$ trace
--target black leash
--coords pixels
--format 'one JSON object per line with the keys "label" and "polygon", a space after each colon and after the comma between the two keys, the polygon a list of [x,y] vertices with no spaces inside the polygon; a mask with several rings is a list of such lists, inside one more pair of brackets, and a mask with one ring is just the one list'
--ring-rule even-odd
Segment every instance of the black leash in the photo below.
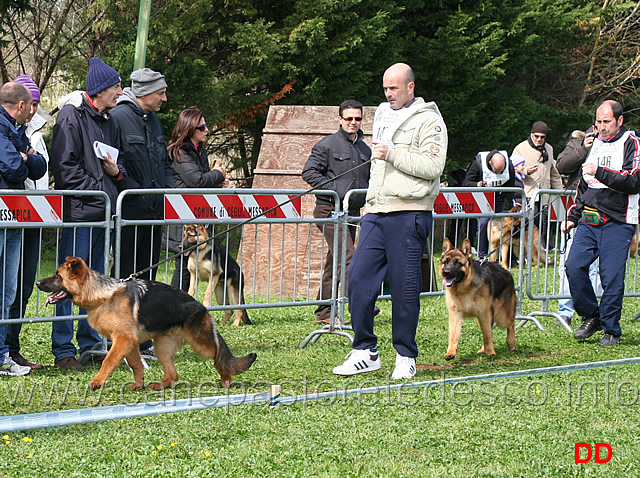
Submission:
{"label": "black leash", "polygon": [[312,192],[339,178],[352,172],[370,163],[374,159],[372,158],[354,167],[329,179],[324,182],[293,197],[284,202],[272,207],[245,221],[234,225],[219,233],[212,236],[205,240],[196,243],[180,252],[166,258],[142,270],[132,274],[125,279],[120,279],[122,282],[134,279],[145,273],[158,267],[176,258],[194,250],[200,246],[213,241],[220,236],[252,222],[261,217]]}

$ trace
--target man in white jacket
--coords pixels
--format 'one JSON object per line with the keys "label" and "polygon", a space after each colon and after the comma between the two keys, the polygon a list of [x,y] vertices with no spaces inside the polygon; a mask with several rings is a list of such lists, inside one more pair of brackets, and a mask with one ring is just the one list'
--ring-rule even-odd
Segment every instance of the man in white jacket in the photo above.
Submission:
{"label": "man in white jacket", "polygon": [[375,302],[385,275],[389,275],[392,303],[393,344],[397,354],[392,379],[407,379],[415,376],[418,351],[415,339],[420,308],[421,274],[421,261],[432,224],[432,208],[439,191],[440,178],[445,165],[448,140],[446,126],[436,104],[414,96],[415,76],[409,65],[397,63],[387,69],[383,77],[384,92],[388,102],[381,103],[376,112],[374,121],[371,175],[358,244],[350,266],[348,292],[354,336],[353,349],[343,364],[334,368],[334,374],[348,376],[381,368],[373,322]]}

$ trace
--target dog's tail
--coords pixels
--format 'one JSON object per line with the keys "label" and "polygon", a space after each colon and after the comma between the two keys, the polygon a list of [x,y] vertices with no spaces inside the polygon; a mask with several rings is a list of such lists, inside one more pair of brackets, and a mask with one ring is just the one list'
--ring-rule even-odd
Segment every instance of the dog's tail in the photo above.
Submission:
{"label": "dog's tail", "polygon": [[232,382],[232,376],[241,374],[248,370],[255,360],[257,356],[254,352],[242,357],[236,357],[232,354],[223,338],[218,332],[213,319],[212,321],[213,332],[217,345],[217,350],[215,360],[215,366],[221,377],[223,386],[228,387]]}

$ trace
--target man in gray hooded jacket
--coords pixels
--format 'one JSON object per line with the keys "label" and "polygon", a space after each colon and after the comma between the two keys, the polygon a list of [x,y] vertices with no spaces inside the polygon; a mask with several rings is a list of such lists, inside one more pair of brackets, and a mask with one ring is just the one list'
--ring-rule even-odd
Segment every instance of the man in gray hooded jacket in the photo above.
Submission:
{"label": "man in gray hooded jacket", "polygon": [[[156,113],[167,100],[166,94],[167,84],[163,75],[148,68],[142,68],[131,73],[131,86],[124,89],[116,107],[111,112],[111,116],[120,128],[121,152],[129,178],[138,184],[130,187],[137,189],[174,188],[173,172],[171,168],[162,126]],[[122,243],[128,246],[121,248],[120,277],[125,278],[158,262],[161,243],[161,226],[128,226],[122,229]],[[163,219],[163,196],[159,194],[155,195],[130,195],[123,204],[123,219]],[[140,278],[150,280],[155,279],[156,269],[143,273]]]}

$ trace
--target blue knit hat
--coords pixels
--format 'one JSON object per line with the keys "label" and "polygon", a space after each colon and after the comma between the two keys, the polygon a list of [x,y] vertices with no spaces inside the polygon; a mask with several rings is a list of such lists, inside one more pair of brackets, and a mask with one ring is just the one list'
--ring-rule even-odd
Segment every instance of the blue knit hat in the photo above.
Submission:
{"label": "blue knit hat", "polygon": [[97,57],[92,57],[89,62],[89,71],[86,80],[86,91],[89,96],[93,96],[102,91],[116,84],[121,82],[121,78],[118,72],[106,64]]}

